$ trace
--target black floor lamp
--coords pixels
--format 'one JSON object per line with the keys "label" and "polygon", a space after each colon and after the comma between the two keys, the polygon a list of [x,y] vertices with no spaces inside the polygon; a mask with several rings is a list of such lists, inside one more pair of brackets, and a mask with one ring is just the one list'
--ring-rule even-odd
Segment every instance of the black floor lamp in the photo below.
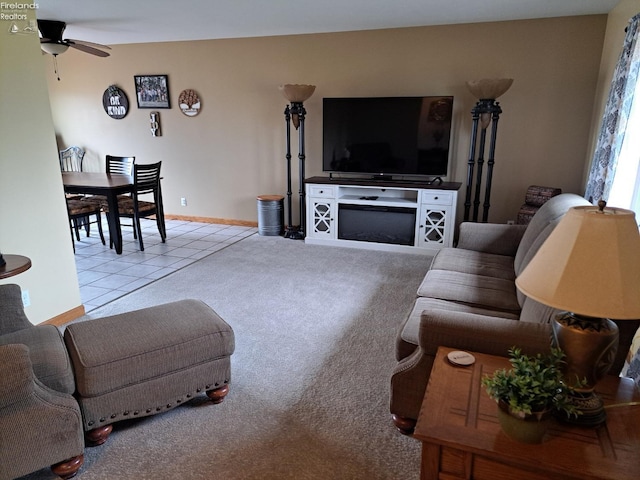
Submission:
{"label": "black floor lamp", "polygon": [[[303,104],[314,92],[316,87],[312,85],[286,84],[279,87],[283,95],[291,104],[285,107],[286,141],[287,183],[287,201],[288,219],[285,231],[284,238],[299,239],[305,239],[305,197],[304,188],[305,166],[304,131],[304,126],[306,111]],[[299,216],[300,220],[299,225],[293,226],[292,213],[291,149],[291,122],[298,132],[299,154],[298,152],[299,166]]]}
{"label": "black floor lamp", "polygon": [[[490,123],[492,123],[487,167],[485,193],[484,197],[482,222],[487,222],[490,205],[490,198],[492,183],[493,168],[495,161],[495,150],[498,120],[502,110],[496,99],[507,91],[513,83],[513,79],[485,79],[474,81],[468,81],[467,85],[472,94],[479,99],[475,106],[471,111],[473,120],[467,174],[467,181],[464,208],[464,221],[469,221],[474,179],[474,171],[477,161],[477,170],[475,174],[475,190],[473,194],[473,210],[472,221],[477,222],[480,202],[487,129]],[[478,136],[478,127],[480,127],[480,135]]]}

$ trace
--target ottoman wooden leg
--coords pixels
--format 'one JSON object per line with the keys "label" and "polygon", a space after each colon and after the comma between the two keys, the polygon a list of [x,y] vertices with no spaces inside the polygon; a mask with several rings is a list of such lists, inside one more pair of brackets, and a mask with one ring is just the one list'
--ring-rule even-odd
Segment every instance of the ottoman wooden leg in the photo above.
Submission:
{"label": "ottoman wooden leg", "polygon": [[51,469],[54,474],[66,480],[75,476],[82,465],[84,460],[83,454],[58,463],[51,466]]}
{"label": "ottoman wooden leg", "polygon": [[229,385],[225,385],[216,389],[207,391],[206,394],[211,400],[214,404],[218,404],[222,402],[228,393],[229,391]]}
{"label": "ottoman wooden leg", "polygon": [[112,430],[113,426],[111,425],[107,425],[105,426],[96,428],[85,432],[85,438],[87,446],[96,446],[101,445],[106,442],[107,439]]}

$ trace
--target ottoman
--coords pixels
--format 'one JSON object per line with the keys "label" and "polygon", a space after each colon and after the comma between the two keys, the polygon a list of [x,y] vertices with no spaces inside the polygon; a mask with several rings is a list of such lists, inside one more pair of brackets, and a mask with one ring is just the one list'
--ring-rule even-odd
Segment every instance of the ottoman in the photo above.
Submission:
{"label": "ottoman", "polygon": [[106,317],[68,325],[64,333],[64,338],[73,366],[76,382],[75,394],[81,409],[87,444],[98,445],[106,441],[114,422],[156,414],[173,408],[205,391],[214,403],[220,403],[229,391],[230,373],[230,357],[235,347],[234,334],[231,327],[203,302],[189,299]]}

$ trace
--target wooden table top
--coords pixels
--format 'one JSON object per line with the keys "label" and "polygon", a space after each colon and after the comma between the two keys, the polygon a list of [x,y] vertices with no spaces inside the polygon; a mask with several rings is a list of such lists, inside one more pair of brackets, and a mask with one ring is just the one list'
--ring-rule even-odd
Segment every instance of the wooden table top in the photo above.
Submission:
{"label": "wooden table top", "polygon": [[27,270],[32,266],[31,261],[28,257],[20,255],[8,254],[3,254],[3,257],[6,263],[6,264],[0,267],[0,279],[8,278],[21,273]]}
{"label": "wooden table top", "polygon": [[120,174],[109,174],[102,172],[62,172],[63,184],[66,187],[84,187],[88,186],[108,189],[110,188],[126,186],[130,186],[135,182],[132,176]]}
{"label": "wooden table top", "polygon": [[506,462],[536,471],[544,464],[544,469],[564,478],[628,480],[639,478],[640,472],[640,397],[640,393],[631,379],[608,376],[597,385],[596,391],[604,401],[607,414],[607,423],[594,428],[569,425],[553,420],[542,444],[533,445],[516,442],[505,435],[498,423],[496,402],[490,398],[479,382],[483,375],[493,373],[497,368],[510,368],[509,359],[472,352],[477,361],[469,367],[453,366],[445,356],[453,349],[440,347],[433,367],[416,427],[414,437],[422,441],[450,447]]}

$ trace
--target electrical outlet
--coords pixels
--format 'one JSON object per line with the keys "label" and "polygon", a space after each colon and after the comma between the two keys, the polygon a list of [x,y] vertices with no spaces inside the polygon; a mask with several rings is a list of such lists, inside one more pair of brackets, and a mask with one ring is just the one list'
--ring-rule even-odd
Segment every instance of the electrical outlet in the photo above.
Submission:
{"label": "electrical outlet", "polygon": [[515,223],[515,221],[513,220],[508,220],[507,223],[509,225],[514,225]]}
{"label": "electrical outlet", "polygon": [[23,306],[26,307],[30,306],[30,300],[29,291],[27,290],[22,290],[22,298]]}
{"label": "electrical outlet", "polygon": [[185,207],[186,205],[187,207],[187,199],[184,197],[182,197],[181,200],[181,206]]}

